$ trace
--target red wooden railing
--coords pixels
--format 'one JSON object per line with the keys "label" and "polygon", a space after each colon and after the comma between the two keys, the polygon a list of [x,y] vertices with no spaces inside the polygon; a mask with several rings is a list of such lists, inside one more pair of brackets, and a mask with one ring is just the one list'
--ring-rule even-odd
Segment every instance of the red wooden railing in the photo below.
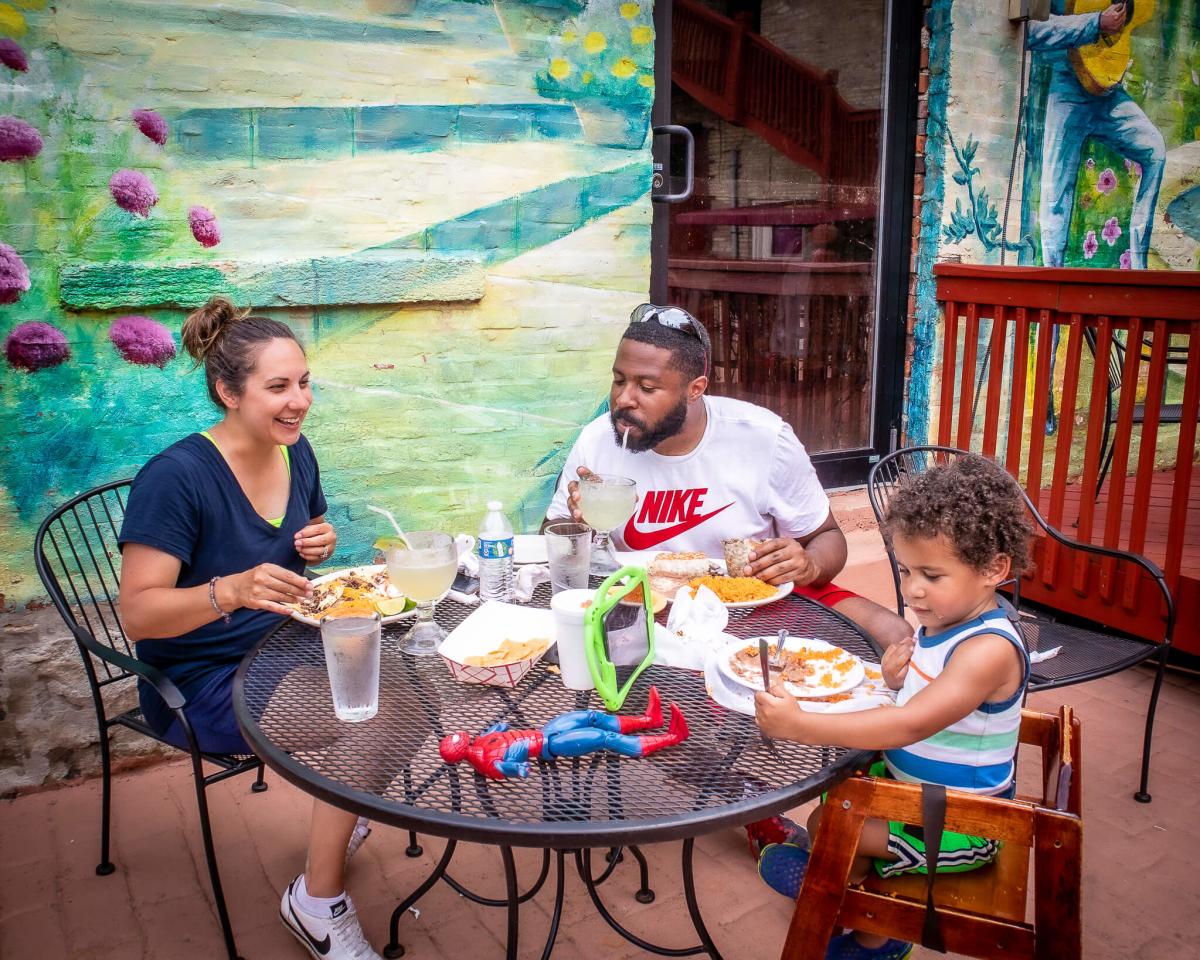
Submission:
{"label": "red wooden railing", "polygon": [[[937,442],[997,456],[1018,479],[1051,524],[1078,540],[1139,552],[1162,567],[1177,604],[1177,646],[1200,654],[1200,485],[1194,468],[1200,391],[1200,274],[1171,272],[976,266],[941,264],[934,269],[944,320]],[[1081,555],[1064,559],[1055,543],[1040,541],[1036,547],[1037,569],[1022,583],[1023,596],[1145,636],[1162,635],[1155,610],[1143,607],[1143,586],[1130,567],[1117,579],[1111,562],[1091,563]],[[1096,484],[1100,471],[1110,377],[1119,373],[1121,385],[1107,443],[1113,448],[1112,466],[1098,492]],[[1169,377],[1175,405],[1171,426],[1163,423],[1164,387]],[[1047,416],[1062,384],[1055,434],[1046,434]],[[1056,328],[1065,344],[1052,373],[1051,346]],[[1108,363],[1114,342],[1126,348],[1113,353],[1119,363]],[[1179,430],[1173,444],[1164,431]]]}
{"label": "red wooden railing", "polygon": [[817,172],[825,181],[858,185],[874,183],[878,167],[880,110],[855,110],[837,93],[837,72],[822,72],[796,59],[746,27],[745,19],[724,17],[695,0],[675,0],[673,7],[673,49],[672,80],[696,100],[726,120],[752,130],[790,159]]}

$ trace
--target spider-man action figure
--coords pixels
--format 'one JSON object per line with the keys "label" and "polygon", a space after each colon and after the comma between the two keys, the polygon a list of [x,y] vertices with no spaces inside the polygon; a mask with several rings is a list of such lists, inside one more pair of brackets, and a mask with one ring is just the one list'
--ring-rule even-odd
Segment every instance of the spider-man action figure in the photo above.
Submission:
{"label": "spider-man action figure", "polygon": [[511,730],[503,723],[492,726],[473,740],[465,730],[453,733],[440,740],[439,751],[445,762],[456,764],[465,759],[478,772],[491,779],[499,780],[513,776],[528,777],[530,759],[581,756],[604,748],[625,756],[640,757],[686,740],[689,732],[683,713],[675,703],[669,705],[670,719],[667,733],[634,736],[634,732],[660,727],[663,721],[660,699],[656,688],[651,686],[646,711],[639,716],[617,716],[598,711],[574,711],[558,715],[539,730]]}

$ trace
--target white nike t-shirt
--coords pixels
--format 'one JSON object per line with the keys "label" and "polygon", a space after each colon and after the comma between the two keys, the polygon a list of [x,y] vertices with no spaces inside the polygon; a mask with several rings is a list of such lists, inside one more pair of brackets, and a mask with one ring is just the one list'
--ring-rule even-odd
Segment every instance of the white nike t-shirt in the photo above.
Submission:
{"label": "white nike t-shirt", "polygon": [[546,516],[553,518],[569,517],[567,482],[578,478],[577,467],[632,478],[637,483],[638,505],[627,525],[611,533],[616,549],[700,551],[711,557],[723,557],[722,539],[737,537],[764,539],[775,537],[803,538],[817,529],[829,515],[829,502],[806,452],[789,425],[768,409],[735,399],[704,396],[708,421],[702,441],[685,456],[664,456],[652,450],[638,453],[622,450],[615,438],[607,412],[585,426],[570,453]]}

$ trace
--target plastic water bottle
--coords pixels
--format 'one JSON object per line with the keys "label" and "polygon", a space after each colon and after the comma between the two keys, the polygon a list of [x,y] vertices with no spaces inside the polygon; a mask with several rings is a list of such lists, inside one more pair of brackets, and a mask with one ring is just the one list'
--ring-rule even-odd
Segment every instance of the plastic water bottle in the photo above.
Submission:
{"label": "plastic water bottle", "polygon": [[481,600],[510,601],[512,597],[514,529],[503,511],[501,502],[493,500],[487,503],[487,512],[480,526],[477,539],[477,548],[480,561],[479,568],[479,591]]}

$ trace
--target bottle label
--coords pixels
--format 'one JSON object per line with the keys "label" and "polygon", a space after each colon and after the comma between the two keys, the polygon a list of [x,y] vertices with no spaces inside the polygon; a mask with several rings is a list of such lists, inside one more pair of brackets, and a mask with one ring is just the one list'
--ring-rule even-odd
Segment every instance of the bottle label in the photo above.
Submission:
{"label": "bottle label", "polygon": [[513,537],[499,539],[487,539],[479,538],[478,543],[478,549],[479,557],[484,560],[495,559],[504,559],[512,556],[513,550]]}

